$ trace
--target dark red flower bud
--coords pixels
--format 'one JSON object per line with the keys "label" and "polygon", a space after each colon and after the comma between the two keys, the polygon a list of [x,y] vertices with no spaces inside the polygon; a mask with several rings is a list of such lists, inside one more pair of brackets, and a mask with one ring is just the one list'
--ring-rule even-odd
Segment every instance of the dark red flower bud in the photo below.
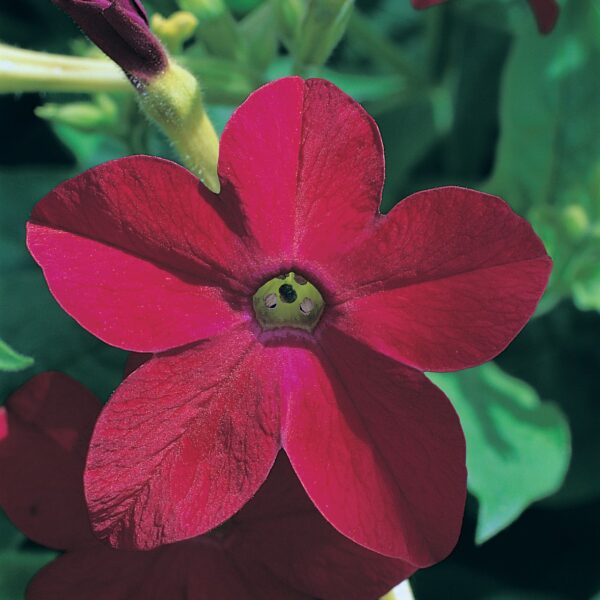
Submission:
{"label": "dark red flower bud", "polygon": [[53,0],[53,2],[68,14],[95,44],[121,67],[132,80],[148,81],[165,70],[168,60],[166,53],[158,39],[150,30],[147,15],[140,0]]}

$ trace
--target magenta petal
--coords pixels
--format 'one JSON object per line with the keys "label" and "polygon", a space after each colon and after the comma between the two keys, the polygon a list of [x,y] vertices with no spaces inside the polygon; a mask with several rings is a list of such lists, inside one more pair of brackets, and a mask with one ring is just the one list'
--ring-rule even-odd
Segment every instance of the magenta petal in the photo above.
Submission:
{"label": "magenta petal", "polygon": [[291,349],[287,360],[289,404],[286,426],[282,434],[282,443],[298,476],[311,499],[329,522],[344,535],[371,550],[401,559],[417,567],[427,566],[444,558],[456,543],[460,529],[466,492],[465,445],[458,418],[446,396],[420,373],[373,352],[352,339],[329,328],[323,328],[321,336],[323,354],[320,358],[299,348]]}
{"label": "magenta petal", "polygon": [[305,593],[307,597],[334,600],[360,600],[379,597],[414,572],[415,568],[399,560],[376,554],[353,542],[339,533],[321,516],[307,496],[294,473],[285,454],[281,452],[267,480],[252,500],[239,512],[233,521],[238,525],[229,544],[230,552],[238,567],[247,577],[266,580],[278,578],[292,589]]}
{"label": "magenta petal", "polygon": [[198,535],[218,525],[239,509],[254,493],[267,476],[279,448],[279,396],[276,383],[270,375],[271,365],[262,360],[262,354],[252,332],[239,328],[220,337],[177,352],[156,356],[133,372],[119,387],[100,416],[91,443],[85,475],[86,495],[94,531],[115,546],[128,549],[146,549]]}
{"label": "magenta petal", "polygon": [[0,505],[10,518],[27,536],[44,545],[61,549],[78,547],[92,542],[82,488],[84,460],[93,425],[100,410],[100,403],[83,385],[60,373],[44,373],[33,378],[12,395],[1,410],[5,433],[0,442]]}
{"label": "magenta petal", "polygon": [[138,156],[105,163],[61,184],[37,204],[28,225],[28,248],[43,269],[51,291],[63,308],[83,326],[105,342],[129,350],[144,352],[162,351],[214,335],[247,318],[232,296],[232,290],[246,294],[253,292],[238,280],[248,269],[242,243],[232,231],[228,217],[235,212],[200,185],[193,175],[178,165],[158,158]]}
{"label": "magenta petal", "polygon": [[356,242],[356,237],[370,226],[379,204],[384,174],[382,143],[376,124],[360,105],[334,85],[324,80],[290,77],[273,82],[256,91],[232,116],[222,136],[219,169],[225,195],[234,192],[240,198],[247,223],[263,254],[276,263],[288,263],[301,259],[323,259],[332,254],[339,254]]}
{"label": "magenta petal", "polygon": [[421,370],[442,371],[469,368],[491,359],[506,347],[531,317],[544,290],[551,270],[551,262],[542,243],[527,222],[515,213],[499,198],[463,188],[439,188],[414,194],[395,207],[388,216],[382,218],[370,239],[356,249],[353,262],[341,260],[335,265],[346,300],[328,313],[335,325],[380,352]]}

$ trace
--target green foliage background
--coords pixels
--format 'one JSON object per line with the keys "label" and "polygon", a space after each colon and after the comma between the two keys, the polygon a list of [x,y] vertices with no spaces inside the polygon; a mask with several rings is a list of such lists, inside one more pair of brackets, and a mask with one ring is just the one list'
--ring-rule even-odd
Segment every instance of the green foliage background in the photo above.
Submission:
{"label": "green foliage background", "polygon": [[[505,600],[590,600],[600,589],[600,275],[600,3],[595,0],[565,0],[558,27],[550,36],[539,36],[525,0],[456,0],[424,12],[413,11],[408,0],[375,0],[351,1],[228,0],[230,11],[218,26],[204,22],[179,53],[181,62],[201,78],[212,117],[220,129],[233,109],[254,89],[268,80],[294,72],[327,77],[364,104],[380,125],[385,147],[388,173],[383,202],[384,211],[412,192],[437,185],[468,185],[500,195],[533,223],[556,263],[551,283],[535,318],[495,363],[455,374],[431,375],[456,405],[467,437],[470,494],[462,537],[454,554],[440,565],[418,573],[413,580],[416,599]],[[0,402],[35,372],[56,368],[75,376],[106,400],[121,378],[125,353],[109,348],[85,332],[56,305],[24,246],[24,224],[34,203],[60,181],[108,159],[141,151],[176,159],[168,144],[139,113],[132,94],[94,95],[29,94],[0,97]],[[74,25],[47,0],[0,1],[0,41],[32,49],[77,54],[92,52]],[[55,555],[28,540],[0,514],[0,600],[20,599],[30,575]],[[147,0],[148,9],[167,15],[180,7],[193,8],[194,0]],[[336,6],[341,12],[332,18],[323,7]]]}

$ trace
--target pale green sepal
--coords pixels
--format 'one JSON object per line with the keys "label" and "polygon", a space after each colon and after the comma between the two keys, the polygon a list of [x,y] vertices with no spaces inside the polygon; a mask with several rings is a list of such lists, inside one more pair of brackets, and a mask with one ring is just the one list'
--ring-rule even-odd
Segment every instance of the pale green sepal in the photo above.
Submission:
{"label": "pale green sepal", "polygon": [[171,60],[166,70],[140,89],[139,101],[144,112],[161,127],[173,144],[185,165],[211,190],[218,193],[220,189],[217,168],[219,145],[218,137],[205,109],[199,83],[193,75]]}

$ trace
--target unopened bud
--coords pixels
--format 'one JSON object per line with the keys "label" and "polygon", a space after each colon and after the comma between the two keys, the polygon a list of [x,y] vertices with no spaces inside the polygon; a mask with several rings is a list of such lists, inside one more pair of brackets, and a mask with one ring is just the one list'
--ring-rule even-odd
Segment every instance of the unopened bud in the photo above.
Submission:
{"label": "unopened bud", "polygon": [[99,131],[111,129],[117,125],[118,119],[118,111],[116,106],[112,100],[106,96],[101,96],[97,102],[77,102],[62,104],[48,103],[35,109],[36,116],[55,123],[64,124],[85,131]]}
{"label": "unopened bud", "polygon": [[576,204],[572,204],[564,208],[562,212],[562,222],[565,229],[570,238],[574,240],[579,240],[587,233],[590,225],[589,218],[584,208],[580,205]]}

